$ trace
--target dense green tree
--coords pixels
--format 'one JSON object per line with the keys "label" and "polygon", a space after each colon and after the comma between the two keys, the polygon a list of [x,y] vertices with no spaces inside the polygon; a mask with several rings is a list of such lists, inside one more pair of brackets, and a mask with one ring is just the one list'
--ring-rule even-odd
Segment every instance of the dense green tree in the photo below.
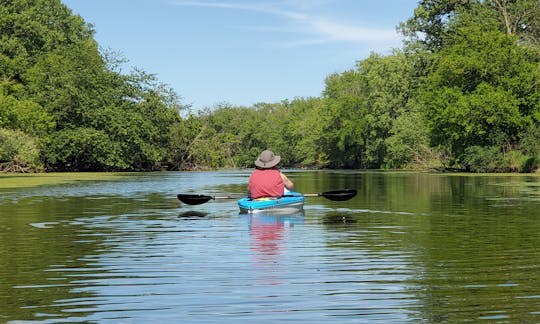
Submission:
{"label": "dense green tree", "polygon": [[91,25],[86,24],[80,16],[72,14],[70,9],[57,0],[1,0],[0,5],[0,80],[7,80],[20,81],[20,77],[27,69],[31,68],[42,55],[68,45],[82,41],[91,41],[93,36]]}
{"label": "dense green tree", "polygon": [[[540,2],[537,0],[490,0],[484,2],[489,14],[485,15],[480,14],[484,11],[482,6],[477,6],[478,10],[471,12],[476,19],[481,19],[488,20],[490,15],[498,22],[498,26],[502,26],[502,31],[509,35],[515,35],[519,37],[521,44],[536,46],[540,46]],[[477,24],[483,23],[479,20]]]}
{"label": "dense green tree", "polygon": [[288,135],[282,137],[286,140],[290,140],[284,144],[287,148],[286,153],[294,163],[296,165],[308,167],[324,167],[330,165],[330,158],[327,154],[326,149],[323,145],[328,136],[324,132],[324,126],[323,113],[326,109],[326,100],[322,98],[298,98],[290,102],[284,102],[290,114],[287,129],[283,131]]}
{"label": "dense green tree", "polygon": [[95,43],[91,41],[86,42],[69,45],[42,55],[37,61],[22,77],[25,85],[25,97],[36,102],[54,117],[57,130],[85,125],[89,126],[91,122],[90,117],[93,111],[104,106],[109,98],[103,93],[114,84],[107,84],[105,77],[105,64],[100,55]]}
{"label": "dense green tree", "polygon": [[509,35],[517,35],[521,41],[536,46],[540,43],[540,3],[536,0],[421,0],[412,17],[405,22],[400,24],[400,28],[410,45],[419,45],[431,51],[436,51],[446,46],[445,41],[451,37],[455,30],[464,24],[494,28]]}
{"label": "dense green tree", "polygon": [[41,151],[49,169],[54,170],[84,171],[95,170],[116,170],[123,162],[115,153],[115,149],[119,149],[111,139],[105,132],[91,128],[80,128],[66,129],[55,132],[55,136],[45,139],[45,147],[48,149]]}
{"label": "dense green tree", "polygon": [[390,131],[390,135],[385,142],[387,149],[384,161],[384,167],[389,168],[424,168],[439,167],[438,157],[430,147],[429,138],[427,130],[422,114],[417,111],[413,108],[398,115],[393,122]]}
{"label": "dense green tree", "polygon": [[206,168],[232,167],[236,165],[234,158],[239,142],[235,131],[237,119],[241,114],[241,110],[227,106],[223,106],[211,112],[201,118],[201,124],[190,148],[190,152],[194,165],[199,168],[203,167]]}
{"label": "dense green tree", "polygon": [[290,131],[288,126],[292,119],[286,104],[270,104],[262,103],[252,107],[234,107],[227,105],[221,105],[210,111],[204,112],[199,118],[198,130],[189,146],[190,156],[195,157],[194,164],[210,167],[252,167],[256,156],[263,150],[269,148],[283,155],[283,163],[288,164],[293,164],[294,160],[292,152],[294,147],[289,136]]}
{"label": "dense green tree", "polygon": [[55,123],[51,115],[50,115],[37,103],[31,100],[20,100],[11,95],[4,94],[0,88],[0,127],[15,129],[31,134],[39,136],[43,136],[55,128]]}
{"label": "dense green tree", "polygon": [[320,127],[322,127],[322,137],[319,141],[324,153],[321,157],[328,159],[328,167],[366,167],[365,162],[365,150],[366,128],[367,120],[364,118],[367,112],[365,93],[364,92],[362,74],[354,70],[350,70],[340,74],[335,73],[329,76],[326,80],[326,87],[324,93],[326,98],[325,105],[319,113],[322,123]]}
{"label": "dense green tree", "polygon": [[122,61],[109,53],[101,54],[93,37],[92,26],[86,23],[58,0],[0,1],[0,106],[0,127],[20,130],[38,136],[44,164],[51,170],[138,170],[162,168],[172,161],[171,143],[174,133],[180,123],[179,111],[182,107],[176,94],[158,82],[155,76],[136,70],[125,76],[116,70]]}
{"label": "dense green tree", "polygon": [[[101,146],[104,156],[109,156],[110,152],[115,152],[115,158],[102,158],[107,164],[89,162],[81,164],[92,168],[103,165],[110,169],[151,169],[158,168],[169,159],[169,144],[172,134],[172,125],[178,122],[178,111],[180,107],[175,96],[170,90],[158,83],[154,76],[136,70],[131,75],[123,76],[108,69],[108,63],[104,61],[93,42],[85,42],[66,47],[61,51],[54,51],[44,56],[23,76],[28,85],[26,95],[40,104],[54,117],[57,131],[81,128],[84,135],[90,127],[106,134],[110,140],[110,147]],[[58,138],[53,141],[44,141],[44,150],[60,149],[62,145],[47,148],[46,143],[58,143]],[[59,163],[46,161],[47,165],[56,165],[55,169],[59,168]],[[80,154],[81,159],[97,155],[94,151],[93,155]],[[60,139],[70,139],[69,135]],[[57,155],[64,155],[60,150]]]}
{"label": "dense green tree", "polygon": [[193,147],[197,144],[198,139],[201,134],[202,124],[202,120],[190,111],[185,118],[183,118],[180,122],[173,125],[171,131],[171,141],[169,147],[171,154],[168,161],[172,169],[174,170],[195,169],[193,153],[194,153]]}
{"label": "dense green tree", "polygon": [[450,33],[448,23],[459,9],[469,7],[472,1],[470,0],[420,0],[414,12],[413,16],[406,21],[400,24],[400,28],[402,32],[407,38],[409,45],[420,46],[430,51],[440,49],[443,45],[444,38]]}
{"label": "dense green tree", "polygon": [[[426,124],[429,128],[430,142],[441,152],[447,152],[450,158],[449,165],[466,166],[478,165],[490,159],[507,160],[507,166],[497,165],[474,167],[478,170],[515,170],[515,156],[521,156],[518,152],[520,139],[526,131],[538,123],[539,101],[538,79],[539,50],[538,43],[538,23],[540,19],[540,3],[536,0],[484,0],[450,1],[425,0],[420,2],[413,17],[400,26],[407,39],[407,51],[415,57],[418,80],[424,84],[418,98],[423,107]],[[500,155],[493,153],[493,147],[498,147]]]}
{"label": "dense green tree", "polygon": [[384,165],[388,152],[388,138],[393,134],[395,120],[403,114],[407,114],[407,104],[413,89],[410,77],[410,65],[403,53],[399,52],[395,52],[394,54],[383,57],[379,55],[372,55],[367,59],[358,64],[358,68],[364,79],[363,92],[366,99],[367,111],[365,118],[366,119],[367,133],[365,137],[366,146],[365,153],[368,165],[374,167],[378,168]]}
{"label": "dense green tree", "polygon": [[[357,69],[330,76],[327,80],[325,94],[327,98],[328,106],[325,124],[324,133],[328,138],[326,145],[328,156],[334,156],[334,162],[339,166],[371,168],[380,168],[386,166],[394,167],[409,163],[419,156],[412,153],[405,154],[404,151],[417,150],[421,144],[426,142],[426,136],[423,127],[417,127],[418,131],[414,133],[410,132],[401,136],[399,132],[407,123],[420,121],[413,105],[409,104],[416,88],[412,80],[413,75],[411,63],[402,52],[397,51],[393,54],[385,57],[375,54],[362,61],[358,62]],[[396,124],[399,118],[401,123]]]}
{"label": "dense green tree", "polygon": [[516,44],[516,38],[498,31],[484,32],[478,27],[464,27],[455,34],[453,45],[446,47],[436,55],[436,63],[429,77],[423,97],[433,144],[447,147],[458,159],[468,146],[511,146],[517,142],[521,133],[533,123],[538,121],[539,102],[540,98],[537,87],[537,73],[538,63],[531,59],[531,54],[527,49]]}
{"label": "dense green tree", "polygon": [[256,107],[257,111],[260,116],[254,128],[258,133],[259,142],[256,147],[258,151],[256,154],[251,156],[249,165],[253,167],[253,162],[263,149],[272,149],[280,154],[283,162],[282,163],[286,165],[295,165],[299,163],[295,149],[298,137],[294,135],[292,127],[295,122],[303,120],[303,116],[299,114],[295,115],[294,106],[285,101],[277,104],[258,104]]}

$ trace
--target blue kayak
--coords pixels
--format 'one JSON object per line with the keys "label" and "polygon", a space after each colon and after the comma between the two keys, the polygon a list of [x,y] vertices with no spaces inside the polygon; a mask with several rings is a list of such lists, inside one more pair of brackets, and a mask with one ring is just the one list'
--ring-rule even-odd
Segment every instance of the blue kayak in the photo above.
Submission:
{"label": "blue kayak", "polygon": [[293,214],[303,210],[303,207],[305,198],[301,193],[295,192],[289,192],[281,198],[265,198],[253,199],[246,197],[238,200],[238,204],[241,213],[260,213],[283,214]]}

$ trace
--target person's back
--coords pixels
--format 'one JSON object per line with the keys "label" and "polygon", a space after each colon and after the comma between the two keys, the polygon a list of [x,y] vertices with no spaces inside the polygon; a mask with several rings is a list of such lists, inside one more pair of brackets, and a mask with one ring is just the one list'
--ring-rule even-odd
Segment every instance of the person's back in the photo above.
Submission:
{"label": "person's back", "polygon": [[280,160],[280,156],[276,156],[272,151],[264,150],[255,162],[257,168],[250,176],[248,188],[251,198],[256,199],[264,197],[280,197],[284,195],[285,189],[293,190],[294,184],[282,173],[276,167]]}
{"label": "person's back", "polygon": [[250,177],[249,184],[249,190],[252,199],[255,199],[263,197],[279,197],[283,195],[284,191],[284,184],[280,174],[279,170],[275,168],[269,169],[256,169]]}

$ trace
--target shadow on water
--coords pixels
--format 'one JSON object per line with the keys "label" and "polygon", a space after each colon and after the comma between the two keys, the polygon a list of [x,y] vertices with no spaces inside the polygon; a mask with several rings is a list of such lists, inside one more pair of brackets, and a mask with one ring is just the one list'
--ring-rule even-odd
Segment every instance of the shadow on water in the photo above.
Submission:
{"label": "shadow on water", "polygon": [[203,218],[209,215],[209,213],[208,212],[204,212],[193,210],[189,210],[191,211],[187,211],[180,213],[178,217],[183,218]]}
{"label": "shadow on water", "polygon": [[346,224],[357,223],[359,215],[351,212],[340,212],[336,211],[334,212],[330,212],[325,214],[322,218],[322,223],[325,224]]}

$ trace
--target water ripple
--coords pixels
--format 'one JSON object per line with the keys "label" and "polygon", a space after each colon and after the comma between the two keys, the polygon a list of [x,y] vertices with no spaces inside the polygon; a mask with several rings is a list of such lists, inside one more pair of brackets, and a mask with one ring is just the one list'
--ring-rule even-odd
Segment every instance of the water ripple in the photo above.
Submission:
{"label": "water ripple", "polygon": [[[234,200],[210,203],[194,208],[181,205],[166,192],[188,189],[218,192],[225,186],[233,192],[242,190],[245,172],[208,179],[204,173],[175,175],[170,179],[148,175],[131,179],[123,189],[116,184],[71,186],[39,191],[0,202],[4,208],[0,224],[4,244],[0,246],[0,297],[6,306],[1,306],[0,321],[46,323],[97,323],[252,322],[397,323],[516,322],[531,323],[540,321],[540,286],[536,277],[540,269],[537,203],[521,199],[519,209],[494,206],[495,191],[465,197],[460,190],[501,190],[502,186],[462,186],[463,179],[449,180],[453,186],[436,183],[412,198],[391,196],[379,182],[372,182],[373,198],[369,201],[367,191],[358,200],[339,205],[314,199],[306,208],[304,217],[280,217],[239,215]],[[393,186],[394,191],[410,194],[409,186],[402,191]],[[402,175],[392,180],[403,181]]]}

